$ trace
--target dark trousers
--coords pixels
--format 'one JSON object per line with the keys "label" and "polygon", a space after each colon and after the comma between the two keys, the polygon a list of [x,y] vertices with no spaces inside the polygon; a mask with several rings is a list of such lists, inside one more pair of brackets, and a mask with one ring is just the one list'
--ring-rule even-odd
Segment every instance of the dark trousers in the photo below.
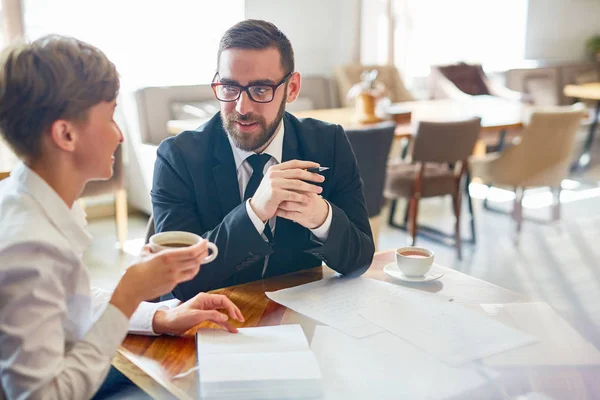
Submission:
{"label": "dark trousers", "polygon": [[115,368],[111,366],[106,379],[92,399],[93,400],[116,399],[151,399],[146,393],[137,386],[128,378]]}

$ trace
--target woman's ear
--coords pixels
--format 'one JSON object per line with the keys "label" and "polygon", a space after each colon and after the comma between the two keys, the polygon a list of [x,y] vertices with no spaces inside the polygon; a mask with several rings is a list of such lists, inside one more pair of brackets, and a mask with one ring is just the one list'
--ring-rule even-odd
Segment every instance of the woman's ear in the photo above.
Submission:
{"label": "woman's ear", "polygon": [[49,131],[49,135],[52,142],[55,146],[65,151],[74,152],[77,140],[77,132],[74,125],[70,122],[66,120],[56,120],[51,124]]}

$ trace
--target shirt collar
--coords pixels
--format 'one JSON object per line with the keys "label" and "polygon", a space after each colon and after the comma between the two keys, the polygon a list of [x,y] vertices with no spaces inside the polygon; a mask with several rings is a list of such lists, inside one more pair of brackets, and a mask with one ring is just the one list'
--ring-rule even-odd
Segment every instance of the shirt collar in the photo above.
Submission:
{"label": "shirt collar", "polygon": [[11,171],[11,178],[18,184],[21,191],[29,193],[46,215],[51,222],[71,244],[74,251],[78,254],[82,254],[85,249],[91,244],[91,236],[87,230],[87,223],[85,213],[76,201],[70,209],[64,201],[54,190],[51,186],[32,170],[21,162]]}
{"label": "shirt collar", "polygon": [[[278,164],[281,163],[282,157],[283,148],[284,128],[284,124],[283,119],[272,141],[262,153],[263,154],[268,154],[275,159]],[[236,170],[239,170],[240,167],[247,158],[256,153],[252,151],[248,151],[242,150],[236,147],[229,136],[227,135],[231,145],[236,166]]]}

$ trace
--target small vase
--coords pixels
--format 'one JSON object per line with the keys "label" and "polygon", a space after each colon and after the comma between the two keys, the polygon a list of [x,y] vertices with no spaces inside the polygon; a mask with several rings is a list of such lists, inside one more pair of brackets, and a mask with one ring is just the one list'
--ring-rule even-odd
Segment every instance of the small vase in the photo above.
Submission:
{"label": "small vase", "polygon": [[374,96],[368,93],[361,93],[356,99],[356,110],[358,122],[361,124],[369,124],[376,123],[382,120],[375,115],[375,110],[376,100]]}

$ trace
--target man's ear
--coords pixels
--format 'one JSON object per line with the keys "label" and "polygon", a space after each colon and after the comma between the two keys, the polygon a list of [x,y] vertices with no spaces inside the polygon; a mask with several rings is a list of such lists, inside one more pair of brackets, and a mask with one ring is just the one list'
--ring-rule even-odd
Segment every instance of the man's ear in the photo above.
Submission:
{"label": "man's ear", "polygon": [[55,146],[65,151],[70,152],[74,152],[77,140],[77,132],[75,128],[74,124],[69,121],[65,120],[55,120],[51,125],[49,131],[49,135],[52,142]]}
{"label": "man's ear", "polygon": [[299,94],[301,85],[301,78],[300,73],[294,72],[290,77],[288,81],[287,90],[287,99],[286,99],[288,103],[295,101]]}

